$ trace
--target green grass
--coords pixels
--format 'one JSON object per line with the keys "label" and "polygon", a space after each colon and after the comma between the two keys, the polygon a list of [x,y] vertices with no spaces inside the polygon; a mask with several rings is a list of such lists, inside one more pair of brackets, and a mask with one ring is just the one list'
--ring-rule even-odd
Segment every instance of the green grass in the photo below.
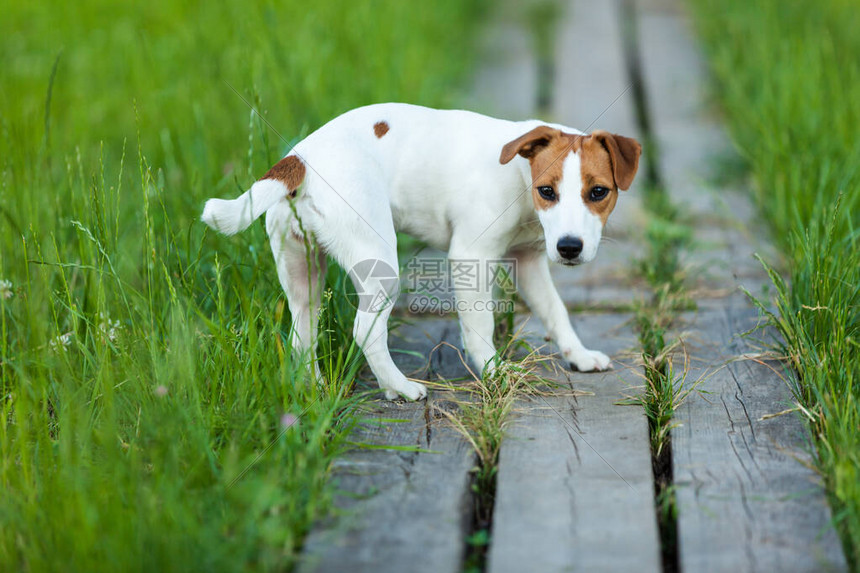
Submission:
{"label": "green grass", "polygon": [[676,375],[672,358],[681,344],[679,340],[668,337],[678,311],[690,304],[684,286],[684,273],[680,266],[680,252],[689,242],[691,233],[689,228],[677,222],[677,210],[659,187],[647,192],[653,197],[646,203],[663,209],[650,209],[651,222],[646,230],[647,255],[639,261],[639,271],[652,291],[650,300],[638,302],[634,307],[634,323],[641,350],[644,385],[643,391],[626,399],[620,403],[641,406],[648,421],[656,513],[660,542],[662,563],[666,571],[678,570],[677,535],[677,507],[672,462],[671,431],[675,426],[673,419],[675,411],[696,386],[687,384],[686,365],[682,374]]}
{"label": "green grass", "polygon": [[647,254],[637,261],[639,273],[655,294],[655,306],[659,306],[657,299],[657,293],[666,289],[666,295],[672,294],[677,304],[681,305],[686,301],[680,294],[684,289],[685,274],[680,261],[681,253],[690,246],[692,239],[692,229],[681,221],[678,207],[673,204],[667,194],[662,188],[649,185],[645,190],[646,201],[643,202],[650,215],[645,232],[645,238],[648,249]]}
{"label": "green grass", "polygon": [[691,0],[717,81],[716,90],[728,117],[733,135],[755,178],[755,194],[785,256],[786,278],[771,270],[777,297],[763,306],[776,309],[767,315],[781,336],[779,340],[792,371],[794,394],[808,415],[816,447],[816,463],[823,476],[851,568],[860,568],[860,236],[860,105],[860,12],[851,0],[827,0],[813,5],[798,1]]}
{"label": "green grass", "polygon": [[[322,320],[321,361],[328,384],[319,387],[308,379],[308,362],[289,353],[289,320],[261,223],[233,239],[215,236],[196,221],[206,197],[238,195],[306,133],[345,109],[376,101],[400,100],[439,106],[452,105],[461,97],[456,88],[468,70],[471,42],[483,0],[416,3],[387,0],[348,4],[337,2],[133,2],[3,2],[0,10],[0,282],[0,533],[0,570],[73,570],[290,570],[312,521],[329,507],[328,469],[356,418],[352,383],[362,363],[350,338],[351,320],[343,272],[331,268]],[[284,141],[253,114],[233,88],[259,110],[288,141]]]}
{"label": "green grass", "polygon": [[[645,174],[646,180],[644,205],[648,212],[649,221],[644,233],[647,252],[637,261],[638,273],[648,285],[651,295],[649,300],[638,301],[633,307],[634,323],[641,350],[644,383],[642,392],[624,399],[621,403],[641,406],[648,421],[656,513],[663,570],[678,571],[677,506],[672,461],[672,434],[674,413],[698,384],[688,384],[686,357],[683,371],[677,375],[673,360],[682,344],[681,340],[670,338],[670,332],[678,312],[696,307],[687,294],[685,282],[686,273],[681,264],[681,256],[692,244],[692,229],[683,220],[682,213],[672,201],[661,182],[657,169],[659,149],[651,142],[649,169]],[[642,115],[646,142],[653,139],[648,134],[647,115]],[[644,102],[640,100],[640,114],[646,114]]]}
{"label": "green grass", "polygon": [[517,400],[527,396],[533,396],[545,402],[545,389],[557,386],[547,377],[554,369],[549,356],[542,354],[521,337],[521,330],[509,334],[492,362],[487,364],[481,376],[474,372],[471,385],[454,387],[448,382],[438,383],[437,387],[452,391],[467,391],[465,397],[457,403],[457,411],[439,410],[469,443],[477,456],[477,464],[472,470],[473,517],[471,526],[473,533],[465,540],[468,548],[463,570],[467,572],[484,571],[491,539],[490,535],[495,498],[499,458]]}

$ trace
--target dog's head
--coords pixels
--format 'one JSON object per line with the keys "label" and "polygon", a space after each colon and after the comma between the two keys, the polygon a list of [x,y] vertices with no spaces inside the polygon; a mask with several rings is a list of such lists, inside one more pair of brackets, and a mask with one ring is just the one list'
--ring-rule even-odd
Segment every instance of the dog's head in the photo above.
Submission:
{"label": "dog's head", "polygon": [[619,189],[624,190],[629,188],[637,171],[641,145],[634,139],[599,130],[589,134],[570,134],[545,125],[537,127],[505,145],[501,151],[500,162],[505,165],[517,155],[527,158],[531,164],[533,202],[544,232],[548,257],[553,261],[568,265],[590,262],[596,255],[604,226],[616,203]]}

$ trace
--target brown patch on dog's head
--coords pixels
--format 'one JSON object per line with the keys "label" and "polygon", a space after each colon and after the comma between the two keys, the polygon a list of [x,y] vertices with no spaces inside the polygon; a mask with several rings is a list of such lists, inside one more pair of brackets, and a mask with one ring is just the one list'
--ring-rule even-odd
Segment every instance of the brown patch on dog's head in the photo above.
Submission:
{"label": "brown patch on dog's head", "polygon": [[375,123],[373,127],[375,136],[378,138],[381,138],[388,132],[390,128],[389,124],[385,121],[380,121]]}
{"label": "brown patch on dog's head", "polygon": [[541,125],[504,145],[501,151],[499,162],[502,164],[507,164],[517,155],[527,158],[531,161],[535,155],[545,148],[554,139],[561,135],[561,131],[545,125]]}
{"label": "brown patch on dog's head", "polygon": [[[570,152],[579,153],[581,166],[582,199],[591,212],[598,216],[605,224],[617,201],[618,189],[627,190],[631,184],[638,168],[641,146],[636,140],[601,130],[588,135],[569,134],[545,125],[539,126],[505,145],[500,156],[500,163],[507,164],[517,155],[528,158],[531,166],[533,198],[536,210],[544,210],[553,206],[559,199],[559,188],[563,173],[564,161]],[[604,187],[610,191],[603,199],[595,201],[590,197],[594,187]],[[556,196],[556,200],[548,200],[541,196],[538,189],[545,186],[553,187]]]}
{"label": "brown patch on dog's head", "polygon": [[[582,139],[581,161],[582,199],[589,210],[600,218],[604,225],[617,202],[618,189],[625,190],[629,188],[637,171],[641,147],[634,139],[614,134],[602,130],[598,130]],[[599,200],[594,200],[592,193],[596,188],[608,189],[606,196]]]}
{"label": "brown patch on dog's head", "polygon": [[632,183],[638,168],[638,164],[642,149],[640,143],[634,139],[602,130],[596,130],[590,135],[600,142],[607,151],[611,161],[614,179],[618,189],[627,190]]}
{"label": "brown patch on dog's head", "polygon": [[[536,210],[545,210],[556,204],[559,198],[559,185],[563,174],[564,158],[572,151],[577,151],[581,145],[581,135],[569,134],[548,126],[539,126],[505,145],[502,150],[499,163],[506,164],[518,155],[529,159],[532,175],[532,189],[533,199]],[[548,185],[553,188],[556,196],[554,200],[545,199],[537,189]]]}
{"label": "brown patch on dog's head", "polygon": [[[602,130],[598,130],[583,138],[581,156],[582,200],[589,210],[600,218],[604,225],[617,202],[618,189],[625,190],[629,188],[638,168],[638,162],[641,152],[641,145],[634,139],[614,134]],[[598,188],[608,189],[606,196],[598,200],[594,200],[593,191]]]}
{"label": "brown patch on dog's head", "polygon": [[304,180],[306,172],[305,166],[301,159],[294,155],[289,155],[281,160],[272,167],[261,179],[272,179],[281,181],[288,189],[290,198],[295,197],[295,192]]}
{"label": "brown patch on dog's head", "polygon": [[[589,210],[600,218],[604,225],[616,204],[618,196],[618,189],[613,172],[612,162],[608,150],[592,135],[583,138],[582,149],[580,156],[580,168],[582,183],[581,195],[583,202]],[[596,201],[591,198],[592,190],[599,187],[608,189],[607,195],[603,198]]]}

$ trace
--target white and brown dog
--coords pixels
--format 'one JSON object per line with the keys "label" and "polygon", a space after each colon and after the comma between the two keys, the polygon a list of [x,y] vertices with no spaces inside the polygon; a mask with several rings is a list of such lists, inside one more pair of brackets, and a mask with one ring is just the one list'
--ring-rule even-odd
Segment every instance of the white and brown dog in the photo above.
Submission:
{"label": "white and brown dog", "polygon": [[[571,367],[585,372],[610,368],[610,359],[603,353],[586,349],[574,331],[564,304],[551,280],[548,261],[571,265],[592,261],[598,251],[602,230],[618,199],[618,189],[626,190],[632,184],[642,147],[633,139],[601,131],[586,134],[564,126],[533,120],[514,123],[465,111],[437,110],[406,104],[388,103],[357,108],[337,117],[304,139],[245,193],[235,200],[209,199],[201,220],[226,235],[242,231],[264,213],[279,276],[294,320],[293,349],[306,352],[316,339],[320,278],[326,258],[318,252],[309,268],[305,237],[313,235],[320,247],[346,270],[367,259],[381,260],[394,269],[398,268],[395,231],[403,231],[449,253],[449,259],[486,260],[514,257],[517,264],[517,287],[526,303],[547,329]],[[408,380],[391,359],[386,328],[392,305],[377,310],[358,309],[353,333],[387,398],[425,398],[426,387]],[[494,318],[484,292],[456,290],[462,339],[471,361],[481,370],[494,356]],[[363,283],[364,292],[384,294],[385,285],[372,279]]]}

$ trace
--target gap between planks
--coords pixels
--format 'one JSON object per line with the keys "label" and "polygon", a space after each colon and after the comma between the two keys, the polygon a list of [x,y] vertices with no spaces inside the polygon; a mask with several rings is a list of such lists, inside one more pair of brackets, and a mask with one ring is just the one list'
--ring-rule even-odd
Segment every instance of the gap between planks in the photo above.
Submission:
{"label": "gap between planks", "polygon": [[679,561],[683,571],[843,571],[846,566],[817,475],[802,463],[811,446],[802,421],[797,414],[761,420],[761,416],[783,410],[791,403],[790,394],[782,378],[782,364],[734,360],[752,349],[738,336],[754,325],[756,313],[737,289],[740,284],[757,293],[769,281],[757,262],[752,260],[753,251],[772,253],[747,193],[708,185],[710,164],[731,147],[719,120],[708,112],[706,98],[707,73],[678,0],[635,0],[645,90],[653,132],[660,149],[660,167],[669,197],[699,223],[693,228],[698,247],[685,262],[703,271],[697,278],[699,288],[724,293],[701,304],[699,313],[684,313],[678,329],[683,331],[692,359],[685,384],[702,383],[676,412],[672,434],[674,475],[677,488]]}

